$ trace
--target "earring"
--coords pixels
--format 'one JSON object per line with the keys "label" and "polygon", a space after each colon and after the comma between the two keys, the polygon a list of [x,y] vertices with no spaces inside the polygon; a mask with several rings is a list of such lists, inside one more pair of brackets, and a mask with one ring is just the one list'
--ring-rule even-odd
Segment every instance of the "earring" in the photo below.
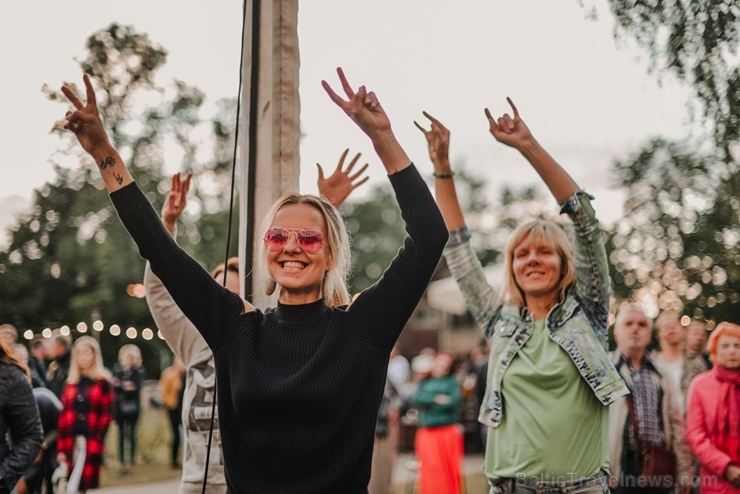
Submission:
{"label": "earring", "polygon": [[266,282],[265,289],[265,294],[269,296],[271,296],[274,292],[276,288],[276,284],[275,280],[271,279],[270,279]]}

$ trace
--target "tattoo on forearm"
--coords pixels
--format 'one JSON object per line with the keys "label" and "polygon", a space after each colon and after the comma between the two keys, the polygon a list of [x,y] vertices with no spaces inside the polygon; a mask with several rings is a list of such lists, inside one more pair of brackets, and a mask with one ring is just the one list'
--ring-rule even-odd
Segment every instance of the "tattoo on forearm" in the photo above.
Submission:
{"label": "tattoo on forearm", "polygon": [[115,164],[115,160],[113,157],[109,156],[104,159],[101,162],[99,166],[101,170],[103,170],[108,167],[113,167]]}
{"label": "tattoo on forearm", "polygon": [[114,177],[118,184],[121,185],[123,181],[123,177],[119,174],[115,174],[114,172]]}

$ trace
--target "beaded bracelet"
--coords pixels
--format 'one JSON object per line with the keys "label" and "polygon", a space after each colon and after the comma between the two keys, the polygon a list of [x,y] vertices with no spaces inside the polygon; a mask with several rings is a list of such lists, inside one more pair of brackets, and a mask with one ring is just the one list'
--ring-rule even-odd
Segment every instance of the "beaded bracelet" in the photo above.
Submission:
{"label": "beaded bracelet", "polygon": [[437,174],[439,173],[432,173],[433,177],[440,179],[446,179],[451,178],[455,176],[455,172],[453,171],[448,172],[450,173],[443,173]]}

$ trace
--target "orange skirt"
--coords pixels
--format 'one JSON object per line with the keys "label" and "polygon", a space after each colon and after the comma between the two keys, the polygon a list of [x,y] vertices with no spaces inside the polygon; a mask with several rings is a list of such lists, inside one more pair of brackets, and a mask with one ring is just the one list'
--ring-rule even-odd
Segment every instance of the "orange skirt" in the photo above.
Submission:
{"label": "orange skirt", "polygon": [[461,494],[461,471],[464,447],[462,430],[459,424],[452,425],[428,428],[424,427],[418,429],[416,433],[415,446],[415,454],[420,464],[419,469],[419,494]]}

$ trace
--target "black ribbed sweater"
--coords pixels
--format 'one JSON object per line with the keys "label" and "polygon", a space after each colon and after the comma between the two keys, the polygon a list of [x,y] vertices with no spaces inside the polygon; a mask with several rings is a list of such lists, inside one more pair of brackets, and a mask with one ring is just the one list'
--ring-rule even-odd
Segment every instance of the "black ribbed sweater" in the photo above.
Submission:
{"label": "black ribbed sweater", "polygon": [[220,286],[197,262],[179,248],[163,227],[160,219],[135,183],[110,195],[121,219],[138,246],[181,309],[196,326],[213,351],[217,370],[218,410],[228,488],[232,493],[366,493],[370,475],[375,421],[383,391],[390,350],[419,301],[437,265],[448,236],[443,220],[426,184],[413,165],[390,176],[408,232],[403,246],[378,282],[367,290],[349,307],[326,307],[322,301],[303,305],[282,305],[273,309],[244,313],[241,299]]}

